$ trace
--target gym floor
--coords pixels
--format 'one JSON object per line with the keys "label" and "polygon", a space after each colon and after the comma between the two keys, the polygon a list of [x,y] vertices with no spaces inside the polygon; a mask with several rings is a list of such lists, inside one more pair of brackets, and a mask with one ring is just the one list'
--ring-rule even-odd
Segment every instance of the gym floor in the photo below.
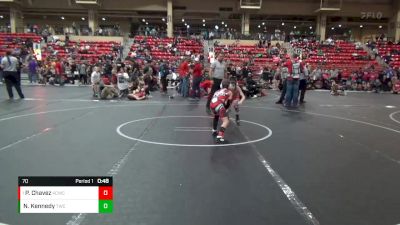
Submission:
{"label": "gym floor", "polygon": [[[140,102],[119,100],[109,101],[98,101],[91,98],[91,90],[87,87],[56,87],[24,86],[23,90],[27,99],[7,101],[4,90],[0,102],[0,223],[12,225],[96,225],[100,224],[125,225],[244,225],[301,225],[305,224],[340,225],[400,225],[400,96],[390,94],[350,93],[346,96],[333,97],[327,92],[309,91],[306,95],[307,103],[296,110],[287,110],[280,105],[275,104],[278,92],[270,91],[267,97],[247,100],[241,108],[242,126],[232,123],[226,131],[226,145],[217,145],[211,135],[211,120],[205,111],[205,101],[193,102],[177,97],[173,99],[155,93],[152,99]],[[17,176],[114,176],[114,210],[112,214],[17,214]]]}

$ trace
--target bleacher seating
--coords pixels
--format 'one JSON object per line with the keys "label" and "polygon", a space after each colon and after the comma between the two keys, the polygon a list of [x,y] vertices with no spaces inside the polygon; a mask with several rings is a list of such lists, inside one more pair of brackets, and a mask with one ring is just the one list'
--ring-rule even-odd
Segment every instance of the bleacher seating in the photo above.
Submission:
{"label": "bleacher seating", "polygon": [[400,67],[400,45],[396,44],[390,44],[387,42],[378,42],[377,46],[379,54],[382,57],[388,55],[386,54],[390,54],[391,56],[391,60],[392,60],[389,64],[394,67]]}
{"label": "bleacher seating", "polygon": [[[353,43],[342,41],[337,41],[332,45],[322,45],[318,42],[310,43],[298,42],[291,45],[295,48],[300,48],[303,52],[307,52],[308,57],[304,61],[310,64],[314,69],[317,65],[325,69],[330,69],[334,67],[340,69],[355,70],[361,67],[369,66],[374,65],[374,67],[379,69],[380,65],[373,59],[369,59],[368,54],[365,50],[361,49],[356,49],[356,45]],[[318,51],[322,51],[322,55],[318,55]]]}
{"label": "bleacher seating", "polygon": [[[120,43],[111,41],[81,41],[79,42],[69,41],[68,45],[64,45],[62,46],[56,43],[49,43],[47,47],[51,46],[52,50],[57,51],[57,56],[62,57],[66,57],[70,54],[69,49],[76,47],[79,52],[75,55],[77,59],[83,58],[86,60],[93,61],[104,55],[113,54],[114,48],[118,48],[122,45]],[[42,55],[45,57],[51,54],[51,52],[45,51]]]}
{"label": "bleacher seating", "polygon": [[[52,49],[57,52],[56,56],[67,58],[70,53],[69,49],[76,47],[78,49],[78,53],[75,55],[78,60],[82,58],[91,61],[95,61],[100,57],[104,55],[112,54],[114,51],[114,47],[120,48],[121,43],[110,41],[84,41],[78,42],[70,41],[67,46],[63,45],[60,45],[60,42],[56,43],[48,43],[47,47],[51,46]],[[39,43],[42,41],[42,37],[39,35],[31,33],[0,33],[0,55],[4,55],[8,51],[14,51],[23,47],[23,43],[29,39],[35,43]],[[42,48],[42,57],[45,58],[54,53],[49,51],[49,48]],[[90,47],[87,50],[83,51],[86,46]]]}
{"label": "bleacher seating", "polygon": [[[177,38],[178,42],[176,46],[178,53],[174,54],[167,50],[167,46],[172,45],[175,39],[173,38],[157,38],[141,36],[136,36],[134,40],[135,42],[131,47],[131,53],[137,50],[140,46],[144,47],[144,45],[148,45],[150,48],[150,54],[153,59],[162,60],[166,60],[171,61],[179,59],[181,56],[185,55],[185,51],[189,51],[193,54],[203,54],[203,48],[202,43],[194,40],[190,40],[183,38]],[[144,41],[145,39],[145,44],[139,44]]]}
{"label": "bleacher seating", "polygon": [[29,33],[0,33],[0,55],[4,55],[7,51],[13,51],[16,49],[20,49],[23,47],[22,42],[24,42],[28,40],[29,39],[33,41],[31,42],[40,42],[42,38],[41,36],[35,34]]}
{"label": "bleacher seating", "polygon": [[260,71],[263,67],[268,66],[274,67],[275,66],[273,58],[269,57],[267,52],[268,48],[260,48],[255,45],[239,45],[235,46],[227,46],[227,48],[224,46],[219,46],[215,47],[215,52],[217,55],[221,52],[224,52],[225,59],[229,62],[234,66],[241,66],[249,63],[249,69],[252,71]]}

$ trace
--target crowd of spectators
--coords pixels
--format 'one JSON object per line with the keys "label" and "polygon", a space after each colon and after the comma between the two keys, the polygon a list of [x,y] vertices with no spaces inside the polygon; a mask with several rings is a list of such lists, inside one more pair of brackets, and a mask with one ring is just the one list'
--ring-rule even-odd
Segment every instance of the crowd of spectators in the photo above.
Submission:
{"label": "crowd of spectators", "polygon": [[56,26],[49,25],[45,25],[41,26],[36,24],[28,24],[26,32],[38,35],[40,35],[45,39],[54,35],[65,35],[65,34],[85,36],[118,36],[122,35],[119,23],[112,25],[102,25],[98,26],[94,31],[88,26],[80,26],[73,22],[70,26],[62,25],[54,25]]}
{"label": "crowd of spectators", "polygon": [[[154,36],[136,36],[128,56],[123,57],[120,43],[100,42],[73,42],[66,38],[63,42],[53,36],[49,36],[48,43],[42,47],[42,60],[37,60],[32,49],[33,43],[41,41],[35,36],[13,36],[9,37],[0,35],[0,51],[12,50],[13,54],[19,57],[21,64],[21,71],[28,74],[29,82],[62,86],[68,84],[93,85],[93,93],[95,97],[103,98],[114,97],[124,97],[140,100],[150,97],[151,91],[160,90],[163,94],[167,94],[167,86],[176,87],[179,93],[184,97],[198,98],[203,95],[207,95],[213,82],[207,79],[208,69],[204,64],[207,60],[203,54],[203,46],[201,40],[196,37],[190,38],[161,38]],[[335,42],[320,43],[312,42],[297,42],[292,45],[302,50],[298,58],[305,66],[307,73],[306,79],[308,90],[313,88],[374,91],[392,91],[399,80],[400,71],[398,67],[389,67],[385,69],[378,69],[357,44],[353,45]],[[282,75],[283,63],[290,59],[288,52],[278,44],[274,45],[267,41],[261,40],[257,45],[247,46],[236,43],[229,45],[215,45],[214,50],[217,55],[223,54],[226,67],[228,74],[237,78],[238,82],[248,97],[257,97],[263,95],[263,90],[268,88],[283,89],[284,85]],[[347,66],[340,62],[348,62],[356,65]],[[354,49],[355,55],[350,51],[350,47]]]}
{"label": "crowd of spectators", "polygon": [[134,43],[131,47],[130,56],[132,58],[137,58],[147,60],[147,61],[155,59],[158,60],[162,59],[171,61],[179,59],[183,57],[189,57],[193,59],[193,60],[197,58],[201,60],[205,59],[204,58],[203,53],[203,46],[201,40],[193,38],[194,39],[180,38],[160,38],[156,37],[136,36],[134,39]]}
{"label": "crowd of spectators", "polygon": [[[361,43],[351,43],[343,41],[335,41],[329,38],[326,42],[308,41],[296,41],[292,42],[292,48],[297,53],[304,63],[308,66],[311,73],[308,79],[308,84],[309,88],[324,89],[331,89],[333,83],[340,86],[341,89],[346,90],[369,91],[391,91],[397,83],[400,72],[398,67],[383,67],[376,62],[374,57],[364,50]],[[374,44],[367,44],[371,46]]]}
{"label": "crowd of spectators", "polygon": [[379,57],[383,59],[385,63],[392,67],[400,67],[400,42],[398,43],[394,43],[390,41],[368,41],[366,45],[367,47],[371,49],[375,57]]}

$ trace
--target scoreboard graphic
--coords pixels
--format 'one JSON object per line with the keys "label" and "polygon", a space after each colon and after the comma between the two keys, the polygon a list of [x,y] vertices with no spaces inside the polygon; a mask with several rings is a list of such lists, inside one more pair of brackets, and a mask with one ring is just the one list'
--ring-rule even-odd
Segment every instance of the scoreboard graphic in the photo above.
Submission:
{"label": "scoreboard graphic", "polygon": [[18,177],[18,212],[21,213],[112,213],[113,209],[113,177]]}

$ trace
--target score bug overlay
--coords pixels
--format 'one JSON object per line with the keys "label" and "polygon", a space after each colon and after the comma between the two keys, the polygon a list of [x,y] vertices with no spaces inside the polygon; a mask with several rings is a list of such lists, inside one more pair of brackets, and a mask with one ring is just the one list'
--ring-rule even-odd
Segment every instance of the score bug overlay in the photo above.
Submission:
{"label": "score bug overlay", "polygon": [[112,213],[113,209],[113,177],[18,177],[18,212],[21,213]]}

